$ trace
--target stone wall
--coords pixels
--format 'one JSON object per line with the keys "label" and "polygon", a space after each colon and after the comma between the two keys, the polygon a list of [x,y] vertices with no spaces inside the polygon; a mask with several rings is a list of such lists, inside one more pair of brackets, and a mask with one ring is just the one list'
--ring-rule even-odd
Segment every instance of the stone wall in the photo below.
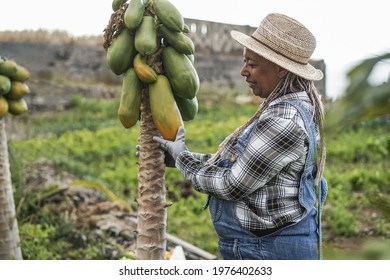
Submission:
{"label": "stone wall", "polygon": [[[106,55],[102,47],[80,46],[72,42],[68,44],[57,44],[22,42],[12,42],[2,41],[0,36],[0,55],[13,59],[29,69],[35,78],[48,81],[52,81],[53,87],[61,83],[61,77],[65,77],[80,85],[74,89],[84,94],[99,94],[110,97],[113,93],[83,87],[83,81],[96,82],[96,83],[107,82],[119,84],[121,80],[110,71],[106,63]],[[250,26],[242,26],[192,19],[185,19],[186,23],[190,29],[189,35],[195,45],[195,65],[201,81],[213,81],[224,86],[228,86],[239,91],[249,91],[244,79],[240,75],[240,70],[242,66],[242,47],[230,37],[230,30],[237,30],[251,35],[255,28]],[[43,86],[35,85],[34,91],[42,96],[42,91],[50,90],[47,83]],[[69,87],[59,86],[56,96],[60,94],[65,96],[70,93]],[[324,61],[311,61],[315,66],[321,68],[325,74],[325,66]],[[326,92],[325,79],[316,84],[322,93]]]}

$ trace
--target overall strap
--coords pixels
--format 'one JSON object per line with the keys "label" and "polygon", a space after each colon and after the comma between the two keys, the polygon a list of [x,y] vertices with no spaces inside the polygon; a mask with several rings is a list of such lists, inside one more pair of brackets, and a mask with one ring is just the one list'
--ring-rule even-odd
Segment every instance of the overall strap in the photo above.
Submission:
{"label": "overall strap", "polygon": [[[308,159],[305,164],[305,173],[307,169],[310,170],[308,165],[314,164],[314,161],[317,145],[316,135],[314,123],[313,116],[298,100],[288,99],[283,101],[284,103],[288,103],[296,108],[300,114],[304,122],[306,130],[308,134],[309,140],[309,144]],[[319,250],[319,259],[323,259],[322,244],[322,225],[321,221],[323,201],[325,198],[322,193],[323,192],[322,188],[323,188],[322,184],[324,184],[323,180],[320,179],[319,190],[317,190],[318,200],[317,227],[319,238],[319,242],[318,246]]]}

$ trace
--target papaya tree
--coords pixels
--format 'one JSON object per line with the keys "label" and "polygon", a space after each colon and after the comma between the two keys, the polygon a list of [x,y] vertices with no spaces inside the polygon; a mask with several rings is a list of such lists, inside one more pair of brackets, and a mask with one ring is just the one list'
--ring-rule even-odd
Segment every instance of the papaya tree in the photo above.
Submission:
{"label": "papaya tree", "polygon": [[185,33],[189,31],[181,14],[172,3],[166,0],[113,0],[112,5],[113,13],[104,32],[104,42],[103,46],[106,51],[108,67],[117,75],[123,75],[123,80],[118,111],[118,117],[123,126],[127,129],[134,127],[139,121],[140,125],[138,174],[137,245],[136,253],[137,259],[150,260],[165,259],[166,245],[166,227],[167,211],[165,177],[166,162],[164,153],[157,142],[153,140],[153,136],[161,136],[169,140],[174,140],[179,127],[183,126],[183,121],[193,120],[198,110],[198,102],[196,97],[200,84],[198,75],[193,65],[194,45],[192,41]]}
{"label": "papaya tree", "polygon": [[5,118],[8,113],[15,115],[19,115],[27,111],[27,104],[24,99],[24,95],[29,93],[29,86],[24,82],[29,78],[30,74],[28,70],[14,61],[0,57],[0,259],[22,259],[22,254],[20,245],[19,232],[15,209],[8,153],[8,144],[7,140]]}

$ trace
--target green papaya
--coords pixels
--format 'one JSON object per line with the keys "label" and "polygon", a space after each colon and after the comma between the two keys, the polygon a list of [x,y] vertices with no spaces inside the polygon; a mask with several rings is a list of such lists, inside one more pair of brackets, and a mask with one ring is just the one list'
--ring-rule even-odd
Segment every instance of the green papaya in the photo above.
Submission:
{"label": "green papaya", "polygon": [[15,61],[11,60],[4,60],[4,61],[0,63],[0,75],[4,75],[10,78],[11,78],[16,75],[18,65]]}
{"label": "green papaya", "polygon": [[195,50],[193,40],[187,36],[182,32],[177,32],[170,29],[163,25],[161,27],[160,25],[160,30],[163,37],[168,43],[180,53],[186,54],[188,55],[193,54]]}
{"label": "green papaya", "polygon": [[130,0],[129,4],[124,14],[124,23],[128,29],[133,30],[135,29],[141,24],[143,17],[145,9],[145,4],[148,0]]}
{"label": "green papaya", "polygon": [[200,86],[200,82],[199,77],[195,68],[189,58],[184,54],[179,53],[172,47],[165,47],[162,52],[162,61],[165,74],[169,80],[171,84],[173,92],[177,95],[183,98],[191,99],[195,97],[199,90]]}
{"label": "green papaya", "polygon": [[152,6],[155,13],[162,24],[175,31],[179,32],[184,30],[185,28],[185,24],[184,19],[180,12],[177,9],[170,1],[166,0],[154,0]]}
{"label": "green papaya", "polygon": [[157,30],[155,18],[152,16],[144,16],[135,36],[135,47],[137,51],[143,55],[148,55],[152,54],[158,49]]}
{"label": "green papaya", "polygon": [[8,109],[10,114],[11,113],[13,115],[20,115],[28,111],[28,106],[24,98],[22,98],[15,100],[13,100],[7,99],[9,107]]}
{"label": "green papaya", "polygon": [[7,94],[10,91],[11,87],[11,81],[8,76],[2,75],[0,75],[0,96],[3,95]]}
{"label": "green papaya", "polygon": [[177,132],[180,126],[183,126],[183,121],[179,110],[175,101],[173,93],[169,81],[166,76],[162,75],[158,75],[157,79],[155,83],[149,85],[149,89],[150,105],[153,121],[156,127],[159,131],[163,138],[167,140],[174,141],[176,137]]}
{"label": "green papaya", "polygon": [[16,68],[16,73],[12,76],[12,80],[15,81],[23,82],[27,81],[30,77],[30,75],[31,75],[29,70],[23,66],[18,64]]}
{"label": "green papaya", "polygon": [[181,114],[183,121],[190,121],[194,119],[198,112],[198,100],[196,96],[192,99],[183,98],[174,94],[174,97],[177,105]]}
{"label": "green papaya", "polygon": [[130,33],[123,29],[121,33],[114,38],[112,42],[107,51],[107,62],[109,67],[116,75],[120,75],[124,73],[128,69],[132,66],[133,60],[137,52],[136,51],[134,43],[134,37]]}
{"label": "green papaya", "polygon": [[190,29],[188,25],[186,24],[184,24],[184,27],[182,31],[184,33],[190,33]]}
{"label": "green papaya", "polygon": [[193,65],[195,62],[195,58],[194,54],[189,54],[191,55],[187,55],[188,58],[191,62]]}
{"label": "green papaya", "polygon": [[133,68],[129,68],[124,74],[121,94],[119,107],[118,110],[118,117],[120,121],[125,128],[130,128],[134,126],[138,122],[140,113],[141,100],[141,96],[143,88],[142,82],[138,78]]}
{"label": "green papaya", "polygon": [[115,12],[120,9],[122,5],[126,2],[128,1],[126,0],[113,0],[112,3],[112,10]]}

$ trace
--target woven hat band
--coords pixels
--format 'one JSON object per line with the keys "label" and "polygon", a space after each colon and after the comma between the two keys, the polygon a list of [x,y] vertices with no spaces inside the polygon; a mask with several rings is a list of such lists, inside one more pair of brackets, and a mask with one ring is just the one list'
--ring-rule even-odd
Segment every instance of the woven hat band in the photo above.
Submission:
{"label": "woven hat band", "polygon": [[291,60],[300,64],[307,64],[316,47],[316,42],[315,38],[307,28],[297,21],[291,18],[285,17],[282,18],[274,16],[271,14],[263,20],[258,29],[252,34],[252,38],[266,46],[281,55]]}

